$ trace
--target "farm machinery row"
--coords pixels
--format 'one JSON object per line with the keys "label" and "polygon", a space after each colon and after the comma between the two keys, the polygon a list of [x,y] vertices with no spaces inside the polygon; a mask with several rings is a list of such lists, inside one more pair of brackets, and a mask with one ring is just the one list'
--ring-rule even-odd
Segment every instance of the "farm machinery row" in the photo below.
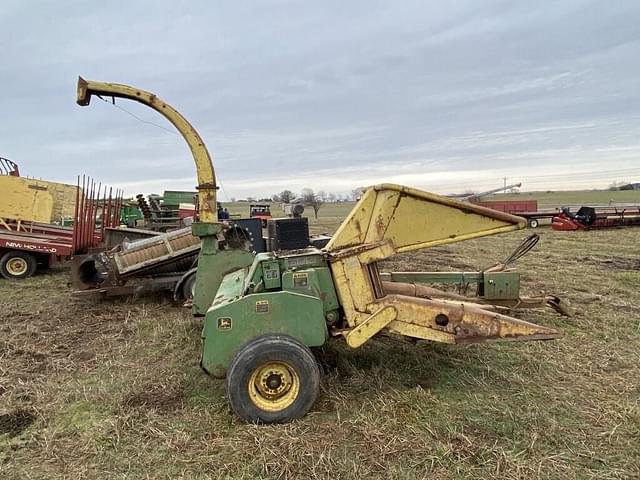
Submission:
{"label": "farm machinery row", "polygon": [[[532,228],[537,228],[543,219],[551,224],[552,229],[562,231],[628,227],[633,226],[640,226],[640,204],[611,204],[604,206],[580,206],[576,207],[568,206],[539,209],[538,201],[533,199],[521,200],[506,199],[492,200],[482,200],[482,198],[490,194],[516,187],[521,187],[521,182],[475,194],[466,194],[455,197],[484,207],[519,216],[527,220],[527,225]],[[576,212],[572,212],[572,208],[577,208]]]}
{"label": "farm machinery row", "polygon": [[[557,330],[510,317],[510,308],[528,305],[520,299],[509,264],[528,247],[524,244],[509,260],[472,278],[479,286],[477,297],[453,296],[424,287],[428,274],[381,272],[381,262],[395,255],[525,228],[522,218],[399,185],[385,184],[369,187],[324,248],[309,246],[290,250],[278,248],[255,254],[242,242],[234,241],[233,225],[217,220],[216,177],[209,152],[199,134],[178,111],[152,93],[125,85],[78,79],[77,103],[86,107],[94,95],[135,100],[159,112],[173,124],[187,142],[195,162],[198,184],[198,217],[182,240],[195,250],[196,238],[200,239],[193,288],[192,312],[203,319],[201,366],[216,377],[226,377],[227,396],[233,411],[246,421],[283,422],[305,415],[318,396],[320,376],[318,367],[310,348],[322,346],[333,337],[342,338],[355,349],[381,333],[452,344],[500,341],[552,340],[561,336]],[[145,258],[153,258],[154,240],[137,242],[136,251],[110,252],[107,261],[119,263],[119,267],[144,264]],[[540,298],[538,304],[550,302],[549,298]]]}
{"label": "farm machinery row", "polygon": [[[76,186],[19,176],[18,164],[0,157],[0,190],[2,197],[0,204],[0,276],[10,280],[23,279],[32,275],[38,267],[46,267],[68,260],[71,256],[84,253],[101,243],[107,230],[120,225],[121,192],[110,189],[86,177],[79,178]],[[67,220],[72,227],[65,226]]]}
{"label": "farm machinery row", "polygon": [[471,200],[477,204],[489,208],[519,216],[527,220],[527,225],[532,228],[537,228],[542,220],[548,221],[553,230],[562,231],[589,230],[640,226],[640,205],[634,204],[626,204],[599,206],[584,206],[574,207],[566,206],[553,208],[539,209],[537,200],[499,200],[483,201]]}
{"label": "farm machinery row", "polygon": [[640,206],[616,207],[604,207],[598,208],[582,206],[575,213],[571,212],[569,208],[562,208],[560,213],[553,217],[551,226],[555,230],[564,231],[587,230],[640,226]]}

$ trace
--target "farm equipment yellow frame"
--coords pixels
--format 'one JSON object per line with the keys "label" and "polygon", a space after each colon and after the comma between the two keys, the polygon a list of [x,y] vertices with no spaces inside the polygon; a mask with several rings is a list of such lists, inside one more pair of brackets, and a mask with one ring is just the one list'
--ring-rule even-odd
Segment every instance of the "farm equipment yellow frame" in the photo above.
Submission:
{"label": "farm equipment yellow frame", "polygon": [[386,327],[391,332],[418,338],[447,343],[466,343],[496,340],[529,340],[559,338],[559,333],[549,328],[533,324],[491,311],[491,306],[455,301],[437,300],[398,294],[386,294],[376,262],[397,254],[524,228],[525,219],[399,185],[384,184],[369,188],[327,245],[337,293],[349,327],[343,332],[349,345],[356,348]]}

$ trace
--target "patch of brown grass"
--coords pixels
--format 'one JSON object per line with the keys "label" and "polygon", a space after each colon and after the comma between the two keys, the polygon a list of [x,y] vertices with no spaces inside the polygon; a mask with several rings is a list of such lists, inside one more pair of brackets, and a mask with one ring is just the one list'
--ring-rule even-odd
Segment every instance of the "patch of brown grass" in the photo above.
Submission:
{"label": "patch of brown grass", "polygon": [[[324,371],[320,398],[308,416],[291,424],[260,427],[241,423],[229,412],[222,383],[206,376],[199,367],[200,321],[161,297],[90,303],[70,298],[65,271],[54,271],[17,284],[0,280],[0,418],[19,419],[20,412],[28,412],[31,421],[9,422],[0,435],[0,478],[489,478],[624,479],[640,477],[640,298],[638,271],[637,229],[563,233],[539,229],[543,241],[519,263],[525,294],[538,294],[542,290],[568,298],[578,314],[566,320],[550,310],[522,311],[517,316],[561,329],[565,337],[553,342],[452,346],[380,337],[353,351],[337,340],[317,353]],[[400,256],[384,266],[400,270],[468,269],[490,265],[508,254],[526,233],[520,232]]]}

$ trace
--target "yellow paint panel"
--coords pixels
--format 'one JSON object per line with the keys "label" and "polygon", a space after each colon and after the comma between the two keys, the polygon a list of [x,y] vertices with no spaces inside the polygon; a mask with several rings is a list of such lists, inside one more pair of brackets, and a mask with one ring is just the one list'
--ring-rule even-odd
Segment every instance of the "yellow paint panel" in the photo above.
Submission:
{"label": "yellow paint panel", "polygon": [[350,246],[357,246],[364,243],[365,236],[368,229],[372,211],[377,197],[377,192],[372,189],[368,189],[363,195],[333,236],[327,245],[326,250],[331,251]]}
{"label": "yellow paint panel", "polygon": [[390,184],[383,184],[369,188],[360,201],[338,230],[326,247],[327,251],[335,251],[350,247],[377,242],[384,240],[392,242],[397,252],[404,252],[524,228],[525,219],[464,202],[407,187]]}
{"label": "yellow paint panel", "polygon": [[388,326],[388,330],[394,333],[420,339],[443,343],[455,344],[456,342],[454,335],[449,333],[440,331],[420,325],[399,320],[391,322]]}
{"label": "yellow paint panel", "polygon": [[73,217],[75,206],[77,187],[60,183],[10,176],[0,176],[0,218],[24,221],[30,221],[48,223],[65,218]]}
{"label": "yellow paint panel", "polygon": [[345,273],[343,263],[341,262],[335,262],[330,265],[338,298],[346,316],[349,326],[353,327],[356,323],[358,316],[354,303],[354,300],[351,294],[349,286],[349,281]]}
{"label": "yellow paint panel", "polygon": [[375,300],[372,285],[366,265],[361,264],[357,257],[348,257],[342,260],[344,273],[347,279],[346,287],[347,287],[355,309],[361,312],[366,311],[367,305]]}
{"label": "yellow paint panel", "polygon": [[[385,238],[391,240],[399,251],[406,251],[421,248],[423,244],[436,244],[456,242],[460,238],[467,238],[471,235],[484,236],[503,228],[516,229],[507,222],[450,206],[431,202],[426,202],[422,199],[405,196],[400,199],[395,208],[393,220],[389,222],[384,234]],[[367,233],[375,238],[376,232]]]}
{"label": "yellow paint panel", "polygon": [[392,307],[384,307],[374,313],[347,334],[346,339],[348,345],[353,348],[359,347],[385,327],[396,318],[396,310]]}

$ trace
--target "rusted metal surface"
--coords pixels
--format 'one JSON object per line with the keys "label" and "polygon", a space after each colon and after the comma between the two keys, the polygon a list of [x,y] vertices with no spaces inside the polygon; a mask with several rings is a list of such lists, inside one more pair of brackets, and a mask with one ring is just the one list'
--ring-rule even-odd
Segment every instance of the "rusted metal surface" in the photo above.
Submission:
{"label": "rusted metal surface", "polygon": [[105,233],[105,228],[114,228],[120,226],[120,214],[123,198],[123,191],[105,186],[84,175],[82,177],[78,176],[77,184],[78,186],[73,224],[72,250],[73,254],[82,254],[95,247],[100,243]]}
{"label": "rusted metal surface", "polygon": [[378,300],[375,308],[382,306],[393,306],[398,311],[397,318],[387,326],[389,330],[415,337],[451,343],[475,343],[500,340],[519,341],[551,339],[560,338],[560,333],[550,328],[534,324],[505,315],[480,308],[467,305],[462,305],[452,301],[434,300],[398,295],[388,295],[382,299]]}
{"label": "rusted metal surface", "polygon": [[394,294],[431,299],[435,299],[452,300],[468,304],[474,304],[480,308],[487,309],[493,306],[495,311],[505,311],[532,308],[550,307],[560,314],[566,316],[573,316],[573,309],[566,302],[556,296],[550,295],[534,297],[521,297],[503,300],[497,299],[488,300],[482,297],[476,296],[469,296],[441,290],[436,288],[414,283],[383,281],[382,283],[385,294],[394,295]]}
{"label": "rusted metal surface", "polygon": [[[110,296],[131,293],[149,292],[170,288],[193,266],[201,246],[200,239],[192,235],[189,227],[166,233],[160,233],[149,231],[135,230],[132,237],[114,246],[103,247],[86,255],[76,256],[72,263],[71,274],[74,293],[82,294],[91,290]],[[128,229],[123,232],[125,236]]]}
{"label": "rusted metal surface", "polygon": [[[127,295],[136,295],[147,294],[153,292],[172,290],[174,286],[182,277],[184,273],[181,272],[177,273],[170,273],[162,275],[155,275],[141,276],[137,277],[132,281],[125,284],[112,284],[101,286],[94,288],[77,288],[73,291],[73,295],[77,297],[113,297]],[[72,270],[78,271],[78,263],[74,264],[75,260],[72,263]],[[76,287],[76,283],[71,284]]]}

